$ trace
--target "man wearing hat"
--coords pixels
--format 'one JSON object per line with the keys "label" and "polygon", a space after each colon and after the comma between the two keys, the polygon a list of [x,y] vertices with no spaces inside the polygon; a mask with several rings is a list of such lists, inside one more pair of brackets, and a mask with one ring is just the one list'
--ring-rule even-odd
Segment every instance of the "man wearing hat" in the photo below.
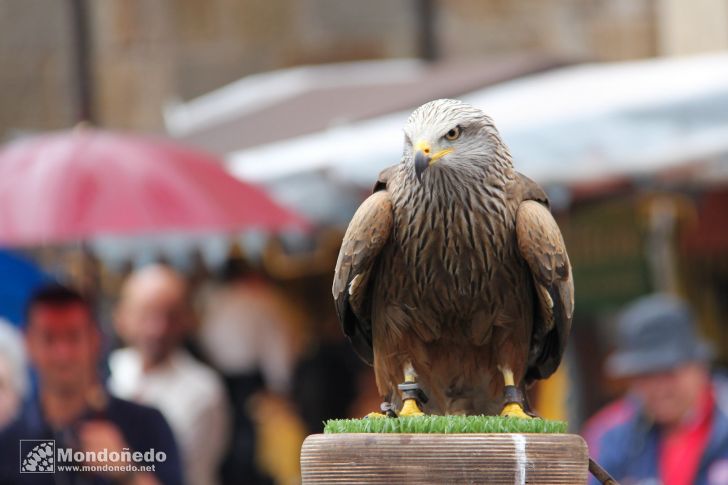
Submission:
{"label": "man wearing hat", "polygon": [[627,307],[618,320],[617,349],[606,362],[606,371],[611,377],[626,379],[629,389],[627,396],[607,406],[587,422],[583,434],[589,445],[591,455],[616,479],[623,484],[681,485],[694,484],[728,484],[728,380],[711,375],[709,364],[711,350],[696,334],[694,316],[687,305],[671,296],[658,294],[641,298]]}

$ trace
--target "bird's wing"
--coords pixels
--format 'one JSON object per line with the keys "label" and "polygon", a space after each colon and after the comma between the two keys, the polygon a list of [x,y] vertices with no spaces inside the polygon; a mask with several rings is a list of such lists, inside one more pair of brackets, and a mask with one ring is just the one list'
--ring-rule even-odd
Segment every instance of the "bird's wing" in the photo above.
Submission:
{"label": "bird's wing", "polygon": [[392,202],[386,188],[387,179],[390,173],[385,169],[374,188],[374,193],[365,200],[357,210],[346,231],[337,261],[332,291],[338,316],[345,334],[349,339],[358,355],[365,361],[371,365],[373,361],[371,311],[369,284],[376,270],[378,256],[389,239],[393,224]]}
{"label": "bird's wing", "polygon": [[[574,291],[571,267],[562,236],[558,226],[547,207],[543,191],[534,189],[530,184],[536,184],[524,177],[526,184],[525,199],[518,208],[516,219],[516,231],[518,247],[531,272],[537,299],[537,310],[535,314],[526,381],[546,378],[554,372],[560,363],[571,327],[574,303]],[[533,195],[533,200],[527,200]]]}

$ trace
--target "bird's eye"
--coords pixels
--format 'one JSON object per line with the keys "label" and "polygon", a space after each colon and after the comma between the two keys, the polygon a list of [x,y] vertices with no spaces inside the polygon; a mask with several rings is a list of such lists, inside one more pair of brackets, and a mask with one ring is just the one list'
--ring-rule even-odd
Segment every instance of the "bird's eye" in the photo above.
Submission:
{"label": "bird's eye", "polygon": [[445,138],[450,141],[453,141],[459,138],[461,134],[462,130],[462,129],[459,125],[451,129],[445,134]]}

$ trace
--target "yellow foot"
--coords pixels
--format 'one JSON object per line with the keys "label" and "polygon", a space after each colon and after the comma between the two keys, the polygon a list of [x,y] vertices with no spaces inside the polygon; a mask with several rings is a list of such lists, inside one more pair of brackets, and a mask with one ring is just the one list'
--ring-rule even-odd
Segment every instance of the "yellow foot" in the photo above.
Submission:
{"label": "yellow foot", "polygon": [[385,414],[381,412],[369,412],[365,417],[365,419],[377,419],[386,418],[389,417]]}
{"label": "yellow foot", "polygon": [[510,403],[506,404],[500,414],[502,416],[513,418],[530,419],[534,419],[525,412],[521,405],[516,403]]}
{"label": "yellow foot", "polygon": [[402,417],[415,416],[422,416],[425,414],[419,407],[414,399],[406,399],[403,404],[402,410],[397,414]]}

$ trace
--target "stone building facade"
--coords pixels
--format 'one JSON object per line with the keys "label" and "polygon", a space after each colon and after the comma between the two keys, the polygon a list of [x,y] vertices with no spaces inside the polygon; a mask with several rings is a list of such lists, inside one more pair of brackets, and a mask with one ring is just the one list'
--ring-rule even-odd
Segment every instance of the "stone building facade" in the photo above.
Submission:
{"label": "stone building facade", "polygon": [[[164,104],[173,99],[190,99],[251,73],[295,65],[364,59],[417,56],[419,0],[85,0],[88,10],[94,122],[104,127],[150,131],[162,131]],[[728,47],[728,0],[473,0],[435,0],[437,44],[440,56],[447,58],[472,58],[530,51],[584,60],[621,60]],[[74,0],[0,0],[0,140],[22,132],[66,128],[76,123],[78,98],[71,10]],[[686,13],[685,2],[694,5]]]}

